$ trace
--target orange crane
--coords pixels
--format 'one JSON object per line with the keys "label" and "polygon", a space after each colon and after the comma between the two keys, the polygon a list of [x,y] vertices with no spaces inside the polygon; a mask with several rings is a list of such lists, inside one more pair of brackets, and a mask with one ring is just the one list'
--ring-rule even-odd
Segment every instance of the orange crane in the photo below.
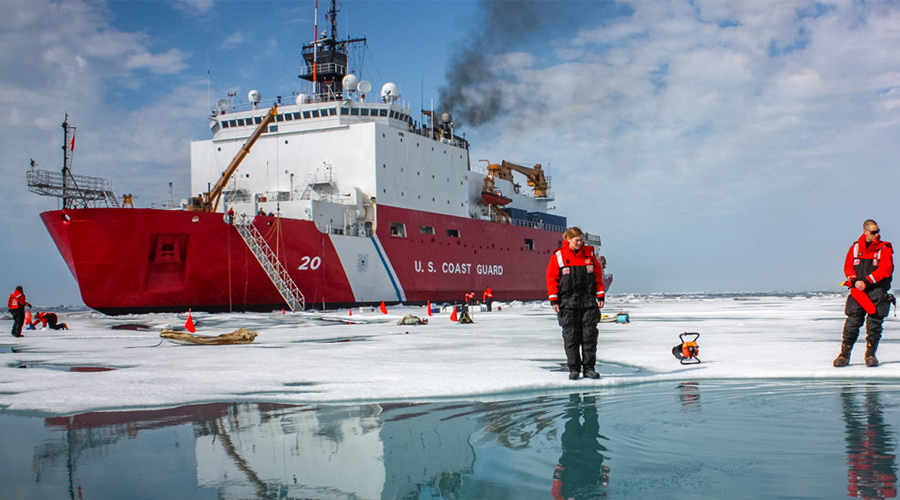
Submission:
{"label": "orange crane", "polygon": [[533,188],[535,197],[546,197],[549,188],[549,184],[543,172],[541,164],[537,164],[532,167],[527,167],[509,162],[504,160],[501,164],[493,164],[488,162],[488,160],[481,160],[489,163],[487,168],[490,175],[504,180],[513,181],[512,170],[521,173],[528,179],[527,184]]}
{"label": "orange crane", "polygon": [[199,196],[190,199],[189,210],[196,211],[214,212],[216,211],[224,189],[238,167],[249,152],[252,146],[267,128],[270,123],[274,120],[277,113],[277,105],[273,105],[267,114],[263,117],[261,122],[247,140],[222,174],[218,182],[210,191]]}

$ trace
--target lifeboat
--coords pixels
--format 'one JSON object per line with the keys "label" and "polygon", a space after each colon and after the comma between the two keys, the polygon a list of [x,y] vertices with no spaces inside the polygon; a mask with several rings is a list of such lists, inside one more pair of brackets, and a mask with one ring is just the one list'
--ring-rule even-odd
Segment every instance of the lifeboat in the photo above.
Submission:
{"label": "lifeboat", "polygon": [[512,202],[512,198],[504,197],[500,191],[482,191],[481,195],[484,202],[490,205],[503,206],[508,204]]}

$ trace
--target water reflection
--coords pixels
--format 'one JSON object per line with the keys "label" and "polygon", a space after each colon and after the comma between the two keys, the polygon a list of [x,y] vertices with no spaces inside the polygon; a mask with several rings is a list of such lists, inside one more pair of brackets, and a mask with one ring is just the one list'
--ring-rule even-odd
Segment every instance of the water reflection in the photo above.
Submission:
{"label": "water reflection", "polygon": [[699,383],[695,382],[684,382],[678,384],[678,397],[683,409],[687,409],[695,411],[701,411]]}
{"label": "water reflection", "polygon": [[884,420],[884,413],[877,387],[869,385],[861,389],[848,386],[841,389],[841,402],[845,424],[845,432],[848,472],[848,496],[870,499],[896,498],[896,456],[888,451],[895,449],[896,441],[893,430]]}
{"label": "water reflection", "polygon": [[606,447],[598,441],[607,439],[600,434],[596,397],[572,393],[564,415],[564,430],[561,438],[562,452],[554,472],[551,491],[553,500],[570,499],[579,500],[606,497],[606,487],[609,483],[609,468],[603,464]]}
{"label": "water reflection", "polygon": [[887,498],[896,497],[896,429],[900,424],[900,384],[867,384],[703,381],[702,403],[698,382],[643,384],[572,394],[553,394],[506,401],[436,403],[402,403],[317,406],[252,403],[221,403],[142,411],[97,412],[51,419],[0,411],[0,439],[7,453],[0,453],[0,498],[77,498],[87,500],[110,498],[275,499],[497,499],[696,498],[700,487],[705,498],[755,497],[776,499],[858,497]]}

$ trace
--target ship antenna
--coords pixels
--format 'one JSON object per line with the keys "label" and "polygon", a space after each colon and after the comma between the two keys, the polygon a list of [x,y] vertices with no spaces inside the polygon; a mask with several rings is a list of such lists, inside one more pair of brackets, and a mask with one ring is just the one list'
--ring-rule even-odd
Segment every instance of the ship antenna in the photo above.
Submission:
{"label": "ship antenna", "polygon": [[[342,78],[347,74],[347,64],[348,58],[347,47],[352,44],[367,42],[365,37],[341,40],[337,40],[337,16],[339,9],[336,0],[332,0],[326,18],[331,24],[330,35],[327,31],[321,34],[318,31],[318,0],[316,0],[314,28],[316,32],[312,43],[302,46],[302,54],[306,67],[304,73],[299,75],[300,78],[311,82],[313,86],[313,97],[317,100],[339,100],[343,98]],[[318,48],[321,43],[323,48],[322,59],[319,59]]]}
{"label": "ship antenna", "polygon": [[318,0],[315,0],[314,20],[313,55],[313,63],[312,67],[313,79],[312,81],[313,85],[313,98],[315,99],[318,94],[318,84],[317,65],[318,31]]}

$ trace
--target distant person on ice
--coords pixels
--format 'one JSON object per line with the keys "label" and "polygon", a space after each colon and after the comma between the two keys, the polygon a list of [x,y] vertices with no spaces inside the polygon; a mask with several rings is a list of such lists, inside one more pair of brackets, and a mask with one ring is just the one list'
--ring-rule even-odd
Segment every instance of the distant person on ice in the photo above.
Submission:
{"label": "distant person on ice", "polygon": [[493,293],[491,287],[487,287],[483,294],[483,302],[486,306],[487,311],[490,312],[492,311]]}
{"label": "distant person on ice", "polygon": [[869,367],[879,366],[875,355],[881,337],[883,320],[888,315],[891,304],[890,294],[893,268],[892,245],[880,240],[880,230],[878,224],[872,219],[864,221],[864,232],[856,242],[851,245],[845,260],[844,269],[848,285],[864,293],[875,307],[875,312],[867,314],[862,305],[852,295],[848,297],[845,308],[846,319],[843,330],[841,352],[832,364],[836,367],[848,366],[852,348],[859,335],[859,330],[865,319],[867,348],[865,355],[865,364]]}
{"label": "distant person on ice", "polygon": [[27,302],[22,285],[16,287],[15,291],[9,296],[8,307],[14,321],[12,326],[11,335],[15,337],[23,337],[22,331],[25,321],[25,308],[32,308],[31,304]]}
{"label": "distant person on ice", "polygon": [[596,379],[600,376],[595,370],[598,333],[597,325],[601,317],[600,310],[603,306],[605,293],[602,278],[602,268],[595,255],[593,246],[584,246],[584,234],[578,227],[572,227],[564,233],[565,244],[551,256],[548,266],[546,279],[549,298],[552,308],[558,315],[558,321],[561,326],[570,380],[577,380],[583,368],[584,377]]}

